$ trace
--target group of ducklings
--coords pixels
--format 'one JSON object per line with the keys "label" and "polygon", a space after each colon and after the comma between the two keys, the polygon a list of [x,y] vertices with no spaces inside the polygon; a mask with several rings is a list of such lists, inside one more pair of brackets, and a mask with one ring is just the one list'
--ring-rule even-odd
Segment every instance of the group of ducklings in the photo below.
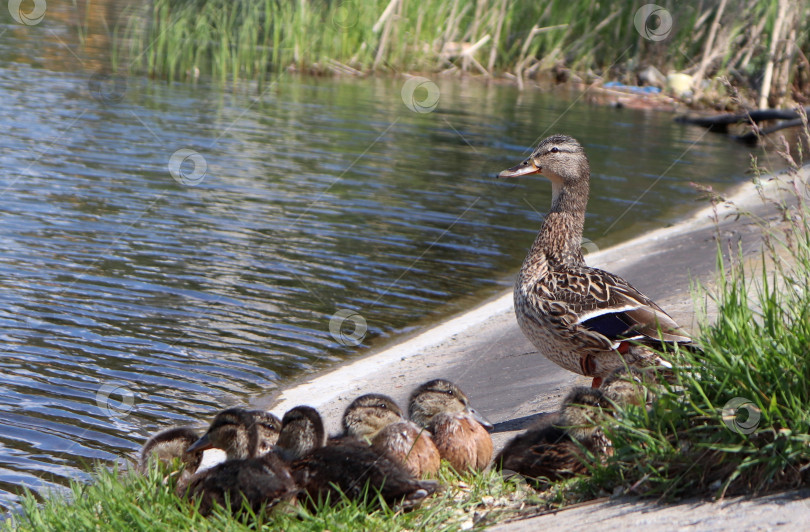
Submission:
{"label": "group of ducklings", "polygon": [[[393,399],[383,394],[360,395],[346,409],[342,418],[342,434],[327,438],[320,413],[308,406],[293,407],[280,419],[267,411],[230,408],[217,414],[202,437],[187,427],[169,429],[150,438],[142,449],[138,468],[144,472],[155,460],[167,464],[178,458],[183,464],[176,485],[178,495],[198,502],[199,512],[207,516],[216,505],[229,506],[238,514],[244,501],[255,513],[284,501],[314,505],[341,500],[342,495],[355,500],[377,493],[389,504],[406,508],[417,505],[440,487],[435,478],[443,458],[457,471],[483,471],[489,466],[493,456],[492,425],[475,411],[461,388],[446,379],[436,379],[415,388],[408,402],[408,419]],[[494,467],[528,477],[539,483],[564,479],[587,472],[586,450],[596,457],[609,455],[611,446],[601,429],[603,416],[616,405],[645,404],[641,382],[643,376],[638,370],[617,371],[597,389],[577,387],[569,393],[554,421],[531,428],[511,440],[494,460]],[[211,448],[223,451],[227,460],[208,468],[200,467],[203,452]]]}
{"label": "group of ducklings", "polygon": [[[428,479],[437,474],[443,458],[459,471],[485,469],[491,461],[494,447],[488,431],[493,427],[473,409],[463,391],[449,380],[437,379],[421,385],[411,394],[408,406],[408,419],[392,398],[379,394],[366,394],[355,399],[346,409],[342,418],[343,434],[327,438],[320,413],[308,406],[298,406],[286,412],[281,420],[269,412],[232,408],[219,412],[201,438],[193,429],[185,427],[169,429],[150,438],[141,450],[138,468],[144,473],[154,461],[167,464],[183,462],[176,485],[178,495],[197,502],[200,514],[209,515],[215,505],[230,506],[236,514],[245,502],[255,513],[284,501],[315,505],[340,500],[342,496],[357,500],[369,495],[371,501],[377,492],[386,503],[406,507],[417,505],[439,488],[438,481]],[[225,452],[226,460],[209,468],[201,468],[204,451],[214,448]]]}

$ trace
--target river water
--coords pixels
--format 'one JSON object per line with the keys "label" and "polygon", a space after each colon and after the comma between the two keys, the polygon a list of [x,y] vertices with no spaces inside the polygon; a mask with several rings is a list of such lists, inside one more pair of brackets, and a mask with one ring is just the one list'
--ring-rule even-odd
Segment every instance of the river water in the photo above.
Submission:
{"label": "river water", "polygon": [[136,450],[150,432],[175,424],[202,422],[218,409],[273,392],[290,380],[362,354],[416,327],[464,309],[509,286],[550,202],[550,187],[542,179],[502,182],[494,174],[520,161],[543,133],[565,132],[585,144],[593,170],[585,249],[605,246],[671,222],[702,205],[689,181],[722,189],[745,179],[749,151],[725,138],[674,123],[670,114],[591,106],[581,93],[518,92],[514,87],[448,79],[416,89],[403,78],[329,79],[283,75],[259,91],[251,85],[228,87],[109,77],[102,71],[108,46],[77,34],[68,7],[53,7],[43,24],[26,28],[5,17],[0,42],[0,317],[0,507],[12,507],[23,486],[39,492],[64,485],[71,478],[85,479],[94,460],[109,463]]}

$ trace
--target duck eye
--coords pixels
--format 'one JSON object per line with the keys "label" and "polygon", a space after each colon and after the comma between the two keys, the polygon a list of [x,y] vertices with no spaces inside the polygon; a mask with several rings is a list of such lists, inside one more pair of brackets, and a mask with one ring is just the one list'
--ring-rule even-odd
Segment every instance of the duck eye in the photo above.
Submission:
{"label": "duck eye", "polygon": [[449,390],[447,391],[448,395],[452,395],[450,396],[454,395],[454,394],[453,390]]}
{"label": "duck eye", "polygon": [[560,151],[559,148],[555,147],[553,147],[548,151],[551,153],[558,153]]}
{"label": "duck eye", "polygon": [[378,405],[379,407],[384,409],[388,407],[383,403],[382,403]]}

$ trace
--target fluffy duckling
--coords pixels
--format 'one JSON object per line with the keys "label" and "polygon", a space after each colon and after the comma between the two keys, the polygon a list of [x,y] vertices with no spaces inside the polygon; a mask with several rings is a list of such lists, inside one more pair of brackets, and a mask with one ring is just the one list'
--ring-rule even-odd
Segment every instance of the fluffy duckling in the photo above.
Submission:
{"label": "fluffy duckling", "polygon": [[313,450],[322,447],[326,444],[326,434],[321,416],[314,408],[307,406],[297,406],[285,413],[281,421],[282,427],[276,445],[275,452],[284,460],[290,462],[301,458]]}
{"label": "fluffy duckling", "polygon": [[505,470],[510,470],[533,479],[542,484],[560,480],[587,473],[588,469],[587,451],[597,455],[607,453],[609,445],[598,424],[603,415],[600,409],[609,405],[600,390],[589,388],[575,388],[565,399],[557,421],[551,424],[547,423],[528,430],[512,439],[498,455],[495,460],[495,466]]}
{"label": "fluffy duckling", "polygon": [[441,455],[429,432],[410,421],[403,421],[386,426],[372,440],[372,449],[405,467],[407,471],[417,478],[436,475],[440,469]]}
{"label": "fluffy duckling", "polygon": [[442,458],[446,459],[458,472],[470,469],[481,471],[486,468],[493,454],[493,442],[487,431],[492,429],[492,425],[470,407],[468,398],[458,386],[446,380],[438,379],[422,385],[413,392],[409,401],[409,415],[414,422],[430,431]]}
{"label": "fluffy duckling", "polygon": [[295,499],[298,489],[287,464],[277,455],[271,452],[257,458],[236,459],[227,461],[197,475],[192,478],[188,487],[188,498],[199,502],[199,512],[205,516],[210,514],[216,504],[225,508],[229,504],[234,515],[241,513],[243,505],[249,506],[254,513],[258,513],[264,508],[271,508],[281,501],[291,501]]}
{"label": "fluffy duckling", "polygon": [[200,464],[202,457],[202,452],[187,452],[188,448],[199,439],[199,435],[192,429],[188,427],[174,427],[160,432],[149,439],[142,448],[139,457],[137,468],[140,473],[146,473],[151,463],[158,462],[166,466],[171,465],[175,459],[182,461],[186,470],[194,471]]}
{"label": "fluffy duckling", "polygon": [[371,444],[372,449],[403,466],[415,477],[420,478],[424,475],[437,473],[440,463],[439,452],[428,433],[405,419],[401,410],[392,398],[379,394],[367,394],[357,398],[347,407],[342,419],[345,437],[353,437]]}
{"label": "fluffy duckling", "polygon": [[277,442],[281,428],[281,421],[273,414],[259,410],[247,410],[239,408],[229,408],[217,414],[205,434],[190,447],[189,451],[200,451],[212,448],[222,449],[226,454],[228,460],[256,457],[263,455],[270,451]]}
{"label": "fluffy duckling", "polygon": [[300,459],[295,461],[291,465],[293,476],[300,489],[307,495],[307,500],[314,502],[330,501],[333,505],[341,499],[341,494],[352,500],[361,500],[367,495],[371,500],[377,492],[388,505],[401,504],[405,506],[414,506],[438,489],[438,482],[416,479],[401,466],[376,452],[367,446],[350,442],[339,442],[315,449]]}
{"label": "fluffy duckling", "polygon": [[375,435],[388,425],[405,420],[402,411],[391,397],[380,394],[366,394],[355,399],[346,409],[342,418],[342,423],[345,435],[354,437],[370,442]]}
{"label": "fluffy duckling", "polygon": [[280,437],[281,423],[276,416],[263,411],[249,411],[237,408],[231,408],[217,414],[207,432],[190,449],[198,451],[214,447],[224,450],[228,457],[227,461],[194,475],[191,479],[185,492],[190,499],[199,501],[199,512],[203,515],[209,515],[215,505],[225,506],[229,503],[234,514],[239,514],[245,504],[255,513],[261,511],[262,507],[271,507],[283,500],[293,500],[297,492],[297,487],[287,464],[275,453],[269,452]]}
{"label": "fluffy duckling", "polygon": [[648,391],[644,384],[654,382],[654,376],[632,367],[622,367],[616,369],[605,379],[600,388],[605,397],[617,405],[624,407],[630,405],[643,406],[647,404],[648,400]]}
{"label": "fluffy duckling", "polygon": [[[340,500],[341,494],[358,501],[367,493],[372,497],[377,491],[388,504],[402,503],[407,506],[416,505],[438,488],[437,482],[417,480],[398,464],[381,455],[353,436],[330,440],[329,445],[323,446],[323,424],[317,411],[308,407],[298,407],[299,411],[294,414],[287,413],[278,446],[283,448],[283,453],[294,448],[300,457],[290,464],[294,479],[307,500],[312,502],[329,500],[333,504]],[[370,422],[360,419],[357,423],[351,422],[350,427],[363,427]],[[369,408],[362,400],[360,409]],[[302,446],[300,442],[312,442],[307,446]]]}

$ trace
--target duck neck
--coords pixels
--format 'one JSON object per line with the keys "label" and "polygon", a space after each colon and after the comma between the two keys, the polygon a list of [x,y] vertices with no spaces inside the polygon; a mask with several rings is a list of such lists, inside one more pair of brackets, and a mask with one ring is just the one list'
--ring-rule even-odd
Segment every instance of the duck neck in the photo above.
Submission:
{"label": "duck neck", "polygon": [[588,194],[588,183],[583,183],[576,190],[553,183],[553,193],[551,210],[547,215],[539,232],[524,262],[522,271],[532,268],[540,262],[550,265],[583,264],[584,260],[582,255],[581,248]]}

